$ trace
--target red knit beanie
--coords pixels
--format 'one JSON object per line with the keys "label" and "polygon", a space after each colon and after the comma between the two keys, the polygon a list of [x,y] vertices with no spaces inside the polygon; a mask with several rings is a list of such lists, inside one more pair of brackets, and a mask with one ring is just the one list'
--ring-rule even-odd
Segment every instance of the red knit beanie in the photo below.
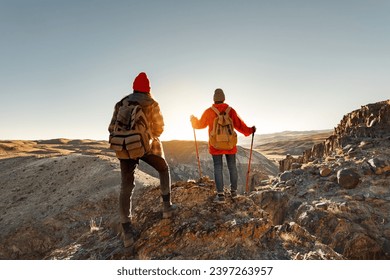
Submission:
{"label": "red knit beanie", "polygon": [[147,73],[141,72],[135,79],[133,83],[133,90],[135,91],[149,93],[150,91],[150,84],[146,74]]}

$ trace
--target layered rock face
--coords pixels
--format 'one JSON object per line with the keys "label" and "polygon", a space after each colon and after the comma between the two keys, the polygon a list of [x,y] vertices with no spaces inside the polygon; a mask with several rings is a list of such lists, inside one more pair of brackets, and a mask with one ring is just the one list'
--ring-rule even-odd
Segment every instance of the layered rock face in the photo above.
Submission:
{"label": "layered rock face", "polygon": [[390,137],[390,100],[380,102],[366,105],[344,116],[339,125],[334,129],[334,133],[323,142],[315,145],[310,149],[306,150],[301,157],[295,158],[288,155],[286,159],[279,161],[279,169],[281,172],[292,169],[293,163],[307,163],[319,158],[322,158],[333,155],[341,151],[354,152],[349,145],[354,145],[358,144],[365,145],[364,139],[385,139],[386,137]]}
{"label": "layered rock face", "polygon": [[302,226],[324,243],[348,259],[390,259],[390,222],[389,218],[390,208],[390,100],[364,106],[357,110],[352,112],[344,117],[332,135],[322,143],[314,146],[300,157],[296,158],[289,156],[280,162],[280,175],[270,183],[272,190],[279,190],[286,196],[288,201],[284,211],[290,219]]}

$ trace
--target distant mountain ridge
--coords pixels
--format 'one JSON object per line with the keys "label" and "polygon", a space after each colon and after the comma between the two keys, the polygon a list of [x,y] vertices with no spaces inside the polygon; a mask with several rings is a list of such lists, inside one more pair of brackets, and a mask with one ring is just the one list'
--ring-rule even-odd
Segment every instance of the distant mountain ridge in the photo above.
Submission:
{"label": "distant mountain ridge", "polygon": [[[312,130],[310,131],[287,131],[275,133],[267,134],[259,134],[255,135],[254,140],[254,149],[266,156],[270,159],[276,159],[278,160],[285,157],[286,154],[295,155],[300,155],[306,150],[310,148],[315,144],[319,143],[323,141],[332,134],[333,130]],[[246,148],[249,148],[251,143],[251,139],[240,137],[239,144]]]}
{"label": "distant mountain ridge", "polygon": [[[255,134],[254,141],[254,147],[266,144],[272,143],[289,140],[296,140],[301,137],[306,138],[312,136],[324,134],[331,134],[333,131],[333,129],[328,129],[324,130],[320,130],[300,131],[285,131],[273,133],[265,134]],[[251,143],[251,137],[247,137],[239,136],[239,143],[242,147],[249,148]]]}

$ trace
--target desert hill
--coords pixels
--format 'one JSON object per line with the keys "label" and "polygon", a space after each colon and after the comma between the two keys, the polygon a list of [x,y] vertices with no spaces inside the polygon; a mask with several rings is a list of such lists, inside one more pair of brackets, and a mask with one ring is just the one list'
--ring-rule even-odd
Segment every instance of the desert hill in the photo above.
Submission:
{"label": "desert hill", "polygon": [[301,155],[305,150],[309,149],[314,145],[323,141],[332,134],[332,130],[322,130],[320,131],[288,131],[279,133],[262,135],[256,135],[255,139],[254,148],[269,159],[279,159],[283,158],[287,154],[294,156]]}
{"label": "desert hill", "polygon": [[[41,259],[44,251],[52,247],[54,242],[71,242],[79,233],[76,229],[84,228],[92,217],[101,217],[101,213],[114,210],[105,202],[114,193],[118,193],[118,186],[120,182],[120,171],[116,159],[111,156],[106,144],[87,140],[73,141],[65,139],[56,139],[48,141],[1,141],[0,146],[0,189],[1,193],[0,208],[0,222],[1,226],[0,235],[0,259],[24,258]],[[141,171],[137,171],[137,185],[143,186],[157,184],[157,179],[146,174]]]}
{"label": "desert hill", "polygon": [[[315,141],[325,135],[326,137],[330,135],[334,130],[329,129],[327,130],[320,130],[298,131],[284,131],[275,133],[263,134],[256,134],[254,138],[254,147],[265,144],[270,143],[274,143],[289,140],[300,140],[298,139],[304,140]],[[251,137],[247,137],[239,136],[239,144],[246,148],[250,147],[251,141]]]}
{"label": "desert hill", "polygon": [[[56,139],[48,141],[0,141],[0,180],[1,184],[0,225],[0,259],[390,259],[390,188],[389,184],[390,166],[390,100],[364,106],[346,115],[329,138],[304,152],[301,157],[290,156],[280,162],[280,173],[272,177],[267,169],[259,171],[265,175],[251,193],[233,200],[229,198],[225,204],[216,204],[212,202],[215,187],[213,181],[206,177],[198,179],[196,161],[194,168],[186,165],[192,163],[189,155],[193,143],[189,142],[177,150],[178,142],[167,143],[165,151],[171,166],[178,158],[184,163],[171,168],[171,172],[184,176],[190,169],[193,173],[176,182],[172,186],[173,201],[178,204],[179,210],[174,219],[161,219],[161,204],[157,179],[140,170],[138,174],[137,186],[134,196],[133,222],[136,230],[136,240],[133,248],[125,249],[118,237],[117,204],[119,185],[119,174],[118,163],[106,143],[89,140]],[[244,159],[247,151],[243,150],[242,155]]]}

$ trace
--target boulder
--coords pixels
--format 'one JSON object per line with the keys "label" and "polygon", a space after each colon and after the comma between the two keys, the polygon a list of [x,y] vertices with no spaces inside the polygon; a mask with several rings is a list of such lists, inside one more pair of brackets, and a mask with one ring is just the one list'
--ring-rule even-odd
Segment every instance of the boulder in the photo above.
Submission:
{"label": "boulder", "polygon": [[390,161],[384,159],[378,158],[373,158],[369,160],[368,159],[368,163],[375,174],[380,175],[388,171],[390,171]]}
{"label": "boulder", "polygon": [[294,178],[294,176],[293,172],[289,171],[287,171],[283,172],[280,176],[280,182],[285,182]]}
{"label": "boulder", "polygon": [[289,187],[294,186],[295,186],[297,182],[297,180],[295,179],[291,179],[286,182],[286,186],[291,186]]}
{"label": "boulder", "polygon": [[286,215],[287,210],[288,198],[284,192],[271,190],[266,190],[261,192],[252,194],[250,198],[255,202],[255,204],[260,206],[264,210],[269,213],[271,221],[272,221],[273,225],[279,225],[283,223]]}
{"label": "boulder", "polygon": [[337,181],[340,186],[347,189],[352,189],[356,187],[359,183],[360,179],[360,175],[353,169],[349,168],[345,168],[340,170],[337,172]]}
{"label": "boulder", "polygon": [[324,167],[320,168],[320,173],[321,177],[326,177],[330,175],[332,171],[329,167]]}

